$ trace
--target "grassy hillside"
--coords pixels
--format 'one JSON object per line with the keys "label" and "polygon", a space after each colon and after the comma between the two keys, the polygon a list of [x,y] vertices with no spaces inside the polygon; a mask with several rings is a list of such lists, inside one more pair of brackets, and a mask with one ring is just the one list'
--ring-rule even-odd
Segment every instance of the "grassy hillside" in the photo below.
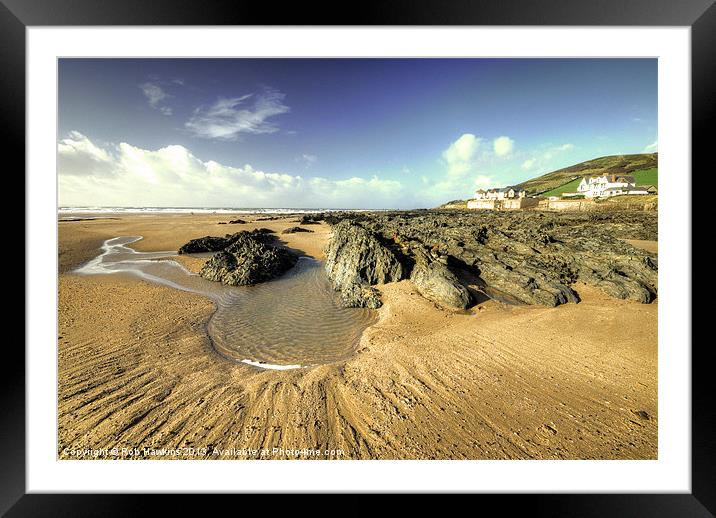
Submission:
{"label": "grassy hillside", "polygon": [[467,209],[467,200],[453,200],[448,202],[437,207],[437,208],[442,209]]}
{"label": "grassy hillside", "polygon": [[632,175],[635,177],[636,185],[653,185],[658,187],[658,167],[652,167],[654,168],[645,169],[633,172]]}
{"label": "grassy hillside", "polygon": [[[602,157],[557,170],[518,184],[530,194],[559,195],[551,193],[555,191],[570,192],[569,184],[580,179],[584,176],[595,176],[605,174],[632,174],[638,171],[654,171],[644,175],[644,179],[637,178],[637,184],[647,184],[656,185],[656,170],[658,166],[658,153],[646,154],[622,155]],[[576,190],[576,186],[571,190]],[[561,190],[562,186],[566,189]]]}
{"label": "grassy hillside", "polygon": [[576,192],[582,177],[581,176],[574,179],[565,184],[545,192],[541,195],[546,197],[553,196],[559,196],[563,193],[568,192]]}
{"label": "grassy hillside", "polygon": [[[636,185],[649,185],[658,186],[658,170],[657,166],[652,168],[633,171],[629,175],[634,176]],[[547,197],[554,196],[559,196],[566,192],[576,192],[582,177],[581,175],[573,180],[548,191],[542,193],[541,196]]]}

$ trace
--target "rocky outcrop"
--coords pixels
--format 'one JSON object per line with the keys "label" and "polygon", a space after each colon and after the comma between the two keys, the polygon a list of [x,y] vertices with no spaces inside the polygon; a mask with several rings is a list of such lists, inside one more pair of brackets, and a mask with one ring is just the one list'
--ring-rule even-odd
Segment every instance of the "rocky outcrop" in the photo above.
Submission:
{"label": "rocky outcrop", "polygon": [[275,233],[274,231],[267,228],[261,228],[250,231],[244,231],[232,234],[227,234],[223,237],[215,236],[207,236],[191,240],[182,246],[178,251],[180,255],[185,254],[198,253],[215,252],[223,250],[229,246],[242,236],[249,234],[259,239],[263,239],[269,234]]}
{"label": "rocky outcrop", "polygon": [[203,237],[191,240],[182,246],[178,251],[179,254],[203,253],[208,252],[214,252],[225,249],[231,242],[231,236],[227,235],[226,237],[208,236]]}
{"label": "rocky outcrop", "polygon": [[296,264],[298,258],[296,254],[285,248],[269,244],[273,237],[257,231],[251,232],[244,231],[231,236],[231,243],[225,248],[217,253],[204,264],[199,274],[206,279],[234,286],[254,284],[267,281],[281,275]]}
{"label": "rocky outcrop", "polygon": [[297,222],[301,225],[313,225],[320,224],[320,221],[317,221],[313,218],[316,216],[310,215],[303,215]]}
{"label": "rocky outcrop", "polygon": [[375,289],[370,289],[371,285],[397,281],[406,277],[405,268],[396,250],[376,234],[346,219],[333,227],[333,235],[326,250],[326,259],[325,268],[335,289],[341,292],[343,303],[349,307],[380,307],[381,303]]}
{"label": "rocky outcrop", "polygon": [[432,260],[427,252],[416,247],[413,251],[415,262],[410,275],[410,279],[418,292],[426,298],[439,304],[464,309],[470,305],[471,297],[466,287],[462,285],[455,274],[445,264],[446,259],[438,260]]}
{"label": "rocky outcrop", "polygon": [[648,303],[657,297],[658,260],[656,255],[629,245],[625,239],[657,239],[657,217],[655,213],[639,211],[621,211],[610,213],[554,213],[531,211],[498,212],[408,211],[372,213],[326,213],[315,217],[334,225],[326,268],[336,287],[342,290],[353,284],[363,286],[409,278],[423,296],[442,305],[466,308],[471,302],[470,294],[462,279],[464,273],[475,280],[476,288],[490,296],[507,302],[553,306],[580,301],[574,285],[579,282],[594,285],[613,297]]}
{"label": "rocky outcrop", "polygon": [[314,232],[312,230],[308,229],[298,226],[293,226],[295,227],[290,227],[285,229],[280,233],[284,234],[288,234],[304,232],[310,233]]}

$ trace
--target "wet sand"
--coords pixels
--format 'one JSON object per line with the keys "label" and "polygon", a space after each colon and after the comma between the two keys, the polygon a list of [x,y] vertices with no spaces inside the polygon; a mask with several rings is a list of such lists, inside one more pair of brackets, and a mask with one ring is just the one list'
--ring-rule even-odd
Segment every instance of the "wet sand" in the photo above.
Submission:
{"label": "wet sand", "polygon": [[652,253],[658,253],[658,242],[650,240],[633,240],[625,239],[626,242],[637,248],[640,248]]}
{"label": "wet sand", "polygon": [[[58,457],[63,458],[91,458],[71,450],[118,448],[118,456],[102,454],[100,458],[125,458],[185,458],[208,459],[249,458],[438,459],[649,459],[657,457],[657,306],[615,300],[588,286],[575,287],[584,301],[555,308],[505,306],[491,300],[465,313],[441,309],[418,295],[407,281],[380,287],[385,305],[378,311],[379,321],[364,333],[356,355],[345,362],[298,370],[264,370],[223,359],[212,350],[205,326],[214,309],[211,300],[125,275],[78,276],[70,270],[97,255],[104,240],[121,235],[143,235],[135,249],[142,251],[172,250],[194,237],[234,232],[263,226],[277,230],[296,225],[292,218],[241,225],[216,225],[234,218],[230,215],[121,215],[115,220],[104,219],[59,222]],[[306,227],[317,232],[279,235],[289,246],[319,259],[331,229],[322,224]],[[183,264],[197,272],[203,260],[182,257]]]}

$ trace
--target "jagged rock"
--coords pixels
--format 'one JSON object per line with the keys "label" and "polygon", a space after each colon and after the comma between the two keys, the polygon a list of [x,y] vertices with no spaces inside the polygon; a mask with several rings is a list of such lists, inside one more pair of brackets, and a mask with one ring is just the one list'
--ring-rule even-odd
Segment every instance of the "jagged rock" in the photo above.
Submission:
{"label": "jagged rock", "polygon": [[296,254],[287,249],[269,244],[267,237],[260,232],[248,232],[244,231],[234,235],[230,245],[216,254],[204,264],[199,274],[206,279],[233,286],[254,284],[267,281],[281,275],[296,264],[298,258]]}
{"label": "jagged rock", "polygon": [[482,263],[478,269],[479,275],[485,283],[488,293],[496,298],[501,298],[527,304],[534,304],[550,306],[555,306],[569,302],[578,302],[578,298],[572,289],[549,277],[537,271],[513,270],[497,263]]}
{"label": "jagged rock", "polygon": [[446,265],[439,261],[430,261],[428,254],[420,250],[416,255],[416,261],[410,275],[410,279],[419,293],[426,298],[440,304],[465,309],[470,305],[471,300],[470,293],[459,281],[455,274],[450,271]]}
{"label": "jagged rock", "polygon": [[396,252],[384,241],[372,232],[350,221],[342,221],[333,228],[333,236],[327,248],[325,268],[334,288],[342,293],[344,304],[349,307],[378,307],[379,301],[374,300],[378,297],[373,290],[366,290],[366,286],[383,283],[398,281],[405,278],[405,269]]}
{"label": "jagged rock", "polygon": [[375,288],[366,284],[355,283],[351,283],[341,287],[340,291],[342,304],[346,307],[355,307],[375,309],[379,308],[383,305],[380,296],[380,292]]}
{"label": "jagged rock", "polygon": [[191,240],[182,246],[178,251],[179,254],[197,253],[214,252],[222,250],[229,246],[241,236],[248,234],[265,241],[273,239],[273,237],[266,234],[275,233],[271,230],[266,228],[261,228],[250,231],[244,231],[232,234],[227,234],[223,237],[213,236],[207,236]]}
{"label": "jagged rock", "polygon": [[231,220],[227,223],[232,224],[245,224],[246,222],[245,220],[239,219],[234,219],[236,220]]}
{"label": "jagged rock", "polygon": [[228,246],[232,241],[228,238],[219,237],[213,236],[205,236],[205,237],[194,239],[183,245],[178,251],[179,254],[201,253],[208,252],[213,252],[222,250]]}
{"label": "jagged rock", "polygon": [[285,229],[280,233],[285,234],[287,234],[303,232],[307,232],[311,233],[313,232],[312,230],[303,228],[298,226],[293,226],[295,227],[290,227],[286,229]]}

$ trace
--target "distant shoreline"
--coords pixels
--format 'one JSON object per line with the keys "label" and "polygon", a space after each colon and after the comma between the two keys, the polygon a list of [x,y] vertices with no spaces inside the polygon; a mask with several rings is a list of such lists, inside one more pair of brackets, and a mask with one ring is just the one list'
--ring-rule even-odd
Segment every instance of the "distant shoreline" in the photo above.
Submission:
{"label": "distant shoreline", "polygon": [[413,209],[397,209],[335,208],[225,208],[189,207],[59,207],[58,214],[92,214],[117,213],[140,214],[144,213],[151,214],[262,214],[297,214],[327,212],[379,212],[401,210],[415,210]]}

